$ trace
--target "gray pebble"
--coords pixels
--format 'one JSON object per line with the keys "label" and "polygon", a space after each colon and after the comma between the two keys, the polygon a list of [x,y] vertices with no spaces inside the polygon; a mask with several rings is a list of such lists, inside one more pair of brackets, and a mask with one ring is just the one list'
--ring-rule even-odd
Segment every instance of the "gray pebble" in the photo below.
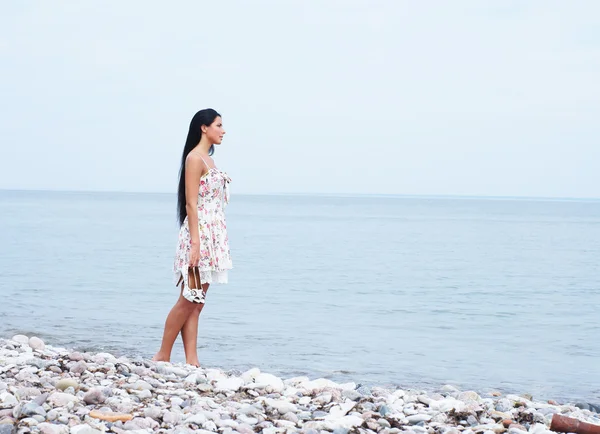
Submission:
{"label": "gray pebble", "polygon": [[2,423],[1,425],[0,423],[0,434],[13,434],[16,432],[15,428],[13,424],[6,423]]}
{"label": "gray pebble", "polygon": [[513,407],[511,403],[509,399],[504,398],[499,400],[498,400],[495,407],[496,410],[502,412],[507,412],[512,411]]}
{"label": "gray pebble", "polygon": [[98,388],[94,388],[90,390],[84,395],[83,400],[86,404],[91,405],[95,405],[102,404],[106,399],[102,390]]}
{"label": "gray pebble", "polygon": [[83,361],[78,361],[70,368],[70,372],[74,374],[83,374],[88,368],[87,364]]}

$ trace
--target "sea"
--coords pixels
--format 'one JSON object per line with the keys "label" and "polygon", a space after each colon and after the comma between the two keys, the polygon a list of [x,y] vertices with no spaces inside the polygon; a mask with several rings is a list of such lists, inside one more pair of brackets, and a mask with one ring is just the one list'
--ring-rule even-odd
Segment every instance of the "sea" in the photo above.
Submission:
{"label": "sea", "polygon": [[[232,195],[226,214],[234,268],[226,285],[212,285],[200,318],[198,342],[202,366],[241,371],[254,367],[282,377],[305,376],[373,386],[434,390],[446,384],[477,392],[529,393],[536,399],[553,399],[571,402],[600,402],[600,200],[511,198],[370,196]],[[105,351],[134,358],[149,358],[159,349],[165,318],[179,295],[172,272],[177,236],[176,197],[170,194],[19,191],[0,191],[0,339],[20,333],[39,336],[48,344],[85,351]],[[183,347],[178,339],[172,361],[184,363]]]}

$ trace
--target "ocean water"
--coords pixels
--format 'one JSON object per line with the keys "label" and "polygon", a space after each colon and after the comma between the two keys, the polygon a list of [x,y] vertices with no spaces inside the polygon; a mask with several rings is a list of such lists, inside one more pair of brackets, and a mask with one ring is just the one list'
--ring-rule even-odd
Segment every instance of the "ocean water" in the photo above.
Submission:
{"label": "ocean water", "polygon": [[[212,286],[200,320],[199,352],[202,365],[241,370],[253,367],[285,377],[305,375],[364,384],[432,389],[448,383],[466,389],[533,394],[535,398],[599,402],[600,389],[600,201],[449,198],[265,196],[233,195],[227,214],[234,266],[229,284]],[[22,333],[39,335],[52,345],[113,352],[134,357],[151,357],[159,346],[165,317],[178,295],[171,273],[177,233],[174,195],[144,194],[0,191],[0,338]],[[181,341],[176,343],[172,361],[184,361]]]}

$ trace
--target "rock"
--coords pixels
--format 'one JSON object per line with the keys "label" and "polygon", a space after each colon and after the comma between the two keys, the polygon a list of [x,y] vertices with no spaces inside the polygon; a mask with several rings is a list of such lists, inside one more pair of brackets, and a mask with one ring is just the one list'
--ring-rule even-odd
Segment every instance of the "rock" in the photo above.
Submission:
{"label": "rock", "polygon": [[288,402],[289,401],[277,400],[268,398],[263,402],[270,407],[276,410],[281,414],[286,414],[284,413],[292,412],[296,413],[298,410],[296,406],[292,403]]}
{"label": "rock", "polygon": [[152,419],[157,420],[160,418],[162,413],[160,408],[159,408],[155,406],[151,406],[144,409],[144,416]]}
{"label": "rock", "polygon": [[67,393],[59,392],[54,392],[49,396],[48,400],[53,406],[58,407],[63,407],[67,406],[70,402],[76,402],[80,399],[75,396]]}
{"label": "rock", "polygon": [[41,434],[60,434],[60,427],[57,425],[45,422],[41,423],[37,426],[40,431]]}
{"label": "rock", "polygon": [[495,408],[497,411],[506,413],[511,411],[513,407],[511,402],[507,399],[505,398],[497,401]]}
{"label": "rock", "polygon": [[275,392],[279,393],[283,391],[285,387],[283,382],[280,378],[273,375],[265,373],[260,373],[255,379],[255,388],[263,388],[269,393]]}
{"label": "rock", "polygon": [[294,413],[292,412],[287,412],[289,413],[285,413],[281,418],[281,419],[286,420],[295,424],[296,424],[300,421],[299,420],[298,416]]}
{"label": "rock", "polygon": [[514,424],[514,421],[510,419],[504,419],[503,421],[502,419],[502,424],[505,428],[509,428],[510,425]]}
{"label": "rock", "polygon": [[63,378],[56,383],[56,388],[64,392],[67,388],[72,387],[75,389],[73,390],[78,390],[79,386],[78,382],[74,379],[70,378]]}
{"label": "rock", "polygon": [[14,425],[10,423],[0,423],[0,434],[14,434],[16,431]]}
{"label": "rock", "polygon": [[71,367],[69,371],[74,374],[78,374],[80,375],[84,373],[88,368],[86,362],[82,361],[78,361]]}
{"label": "rock", "polygon": [[179,413],[175,413],[170,411],[166,411],[163,415],[163,422],[167,424],[174,425],[178,424],[179,423],[181,419],[181,415]]}
{"label": "rock", "polygon": [[144,400],[148,399],[152,397],[152,393],[150,390],[144,389],[146,390],[143,390],[137,395],[140,400]]}
{"label": "rock", "polygon": [[20,344],[24,345],[28,345],[29,343],[29,338],[25,335],[19,334],[14,336],[13,336],[12,340]]}
{"label": "rock", "polygon": [[600,413],[600,404],[598,405],[587,403],[576,403],[575,406],[580,409],[591,411],[596,413]]}
{"label": "rock", "polygon": [[201,413],[197,413],[199,414],[194,414],[186,418],[184,422],[186,424],[193,424],[201,426],[202,425],[207,421],[207,419],[205,415]]}
{"label": "rock", "polygon": [[90,417],[110,422],[115,422],[119,421],[124,422],[134,419],[132,414],[112,413],[107,413],[94,410],[89,413]]}
{"label": "rock", "polygon": [[36,419],[32,418],[25,418],[20,421],[20,425],[22,426],[24,425],[30,427],[34,427],[38,425],[39,423]]}
{"label": "rock", "polygon": [[451,393],[459,393],[459,389],[451,385],[444,385],[441,389],[442,392]]}
{"label": "rock", "polygon": [[471,402],[477,402],[481,401],[479,396],[476,392],[472,391],[467,391],[459,393],[457,399],[466,403]]}
{"label": "rock", "polygon": [[45,349],[45,345],[42,339],[41,339],[37,337],[31,337],[28,341],[29,346],[34,350],[42,351]]}
{"label": "rock", "polygon": [[46,412],[44,408],[40,405],[35,402],[31,402],[27,403],[21,408],[20,417],[37,415],[46,416]]}
{"label": "rock", "polygon": [[206,422],[201,426],[206,430],[211,432],[215,432],[217,431],[217,427],[215,423],[212,421],[210,420]]}
{"label": "rock", "polygon": [[343,396],[354,401],[356,401],[360,400],[363,395],[357,391],[355,390],[343,390],[342,392],[342,396]]}
{"label": "rock", "polygon": [[317,404],[323,406],[331,402],[332,398],[332,394],[330,393],[324,393],[314,398],[313,402],[314,401]]}
{"label": "rock", "polygon": [[467,424],[471,426],[474,426],[478,424],[479,423],[476,417],[472,415],[469,415],[467,418]]}
{"label": "rock", "polygon": [[[197,390],[201,392],[208,393],[213,391],[213,387],[209,384],[208,383],[204,383],[197,386]],[[248,392],[253,392],[251,391],[250,391]]]}
{"label": "rock", "polygon": [[389,407],[385,405],[382,405],[378,410],[381,416],[385,417],[389,414],[391,414],[391,411]]}
{"label": "rock", "polygon": [[[68,355],[69,360],[77,362],[82,361],[84,360],[84,356],[81,353],[77,352],[73,352]],[[104,362],[103,360],[102,363],[97,363],[99,364],[103,364]]]}
{"label": "rock", "polygon": [[84,395],[83,400],[87,405],[96,405],[104,403],[106,399],[102,390],[98,388],[92,388]]}
{"label": "rock", "polygon": [[426,422],[430,420],[431,420],[431,416],[426,414],[417,414],[415,415],[409,416],[408,415],[407,420],[409,424],[413,425],[417,424],[421,422]]}
{"label": "rock", "polygon": [[10,393],[6,392],[2,392],[1,394],[0,392],[0,408],[11,408],[15,406],[18,402],[15,396],[14,396]]}
{"label": "rock", "polygon": [[237,432],[240,434],[254,434],[255,432],[250,425],[246,424],[239,424],[237,428]]}
{"label": "rock", "polygon": [[236,377],[229,378],[225,378],[218,380],[215,386],[215,392],[219,393],[220,392],[227,392],[229,391],[236,392],[243,386],[244,382],[242,378]]}
{"label": "rock", "polygon": [[73,426],[70,429],[70,434],[103,434],[103,432],[99,430],[92,428],[90,425],[86,424],[81,424]]}
{"label": "rock", "polygon": [[140,380],[133,384],[133,385],[131,388],[134,390],[152,390],[153,388],[149,383],[143,380]]}

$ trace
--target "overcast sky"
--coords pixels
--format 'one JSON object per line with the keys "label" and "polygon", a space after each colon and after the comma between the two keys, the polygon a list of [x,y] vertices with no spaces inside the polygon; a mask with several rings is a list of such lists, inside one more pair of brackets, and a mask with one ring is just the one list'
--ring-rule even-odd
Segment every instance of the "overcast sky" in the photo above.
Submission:
{"label": "overcast sky", "polygon": [[74,1],[5,1],[0,8],[0,92],[2,100],[0,122],[0,189],[94,190],[175,192],[181,153],[191,117],[201,108],[212,107],[222,113],[227,136],[215,154],[216,163],[233,177],[232,193],[359,193],[441,195],[600,197],[600,2],[539,0],[373,1],[330,0],[276,1]]}

